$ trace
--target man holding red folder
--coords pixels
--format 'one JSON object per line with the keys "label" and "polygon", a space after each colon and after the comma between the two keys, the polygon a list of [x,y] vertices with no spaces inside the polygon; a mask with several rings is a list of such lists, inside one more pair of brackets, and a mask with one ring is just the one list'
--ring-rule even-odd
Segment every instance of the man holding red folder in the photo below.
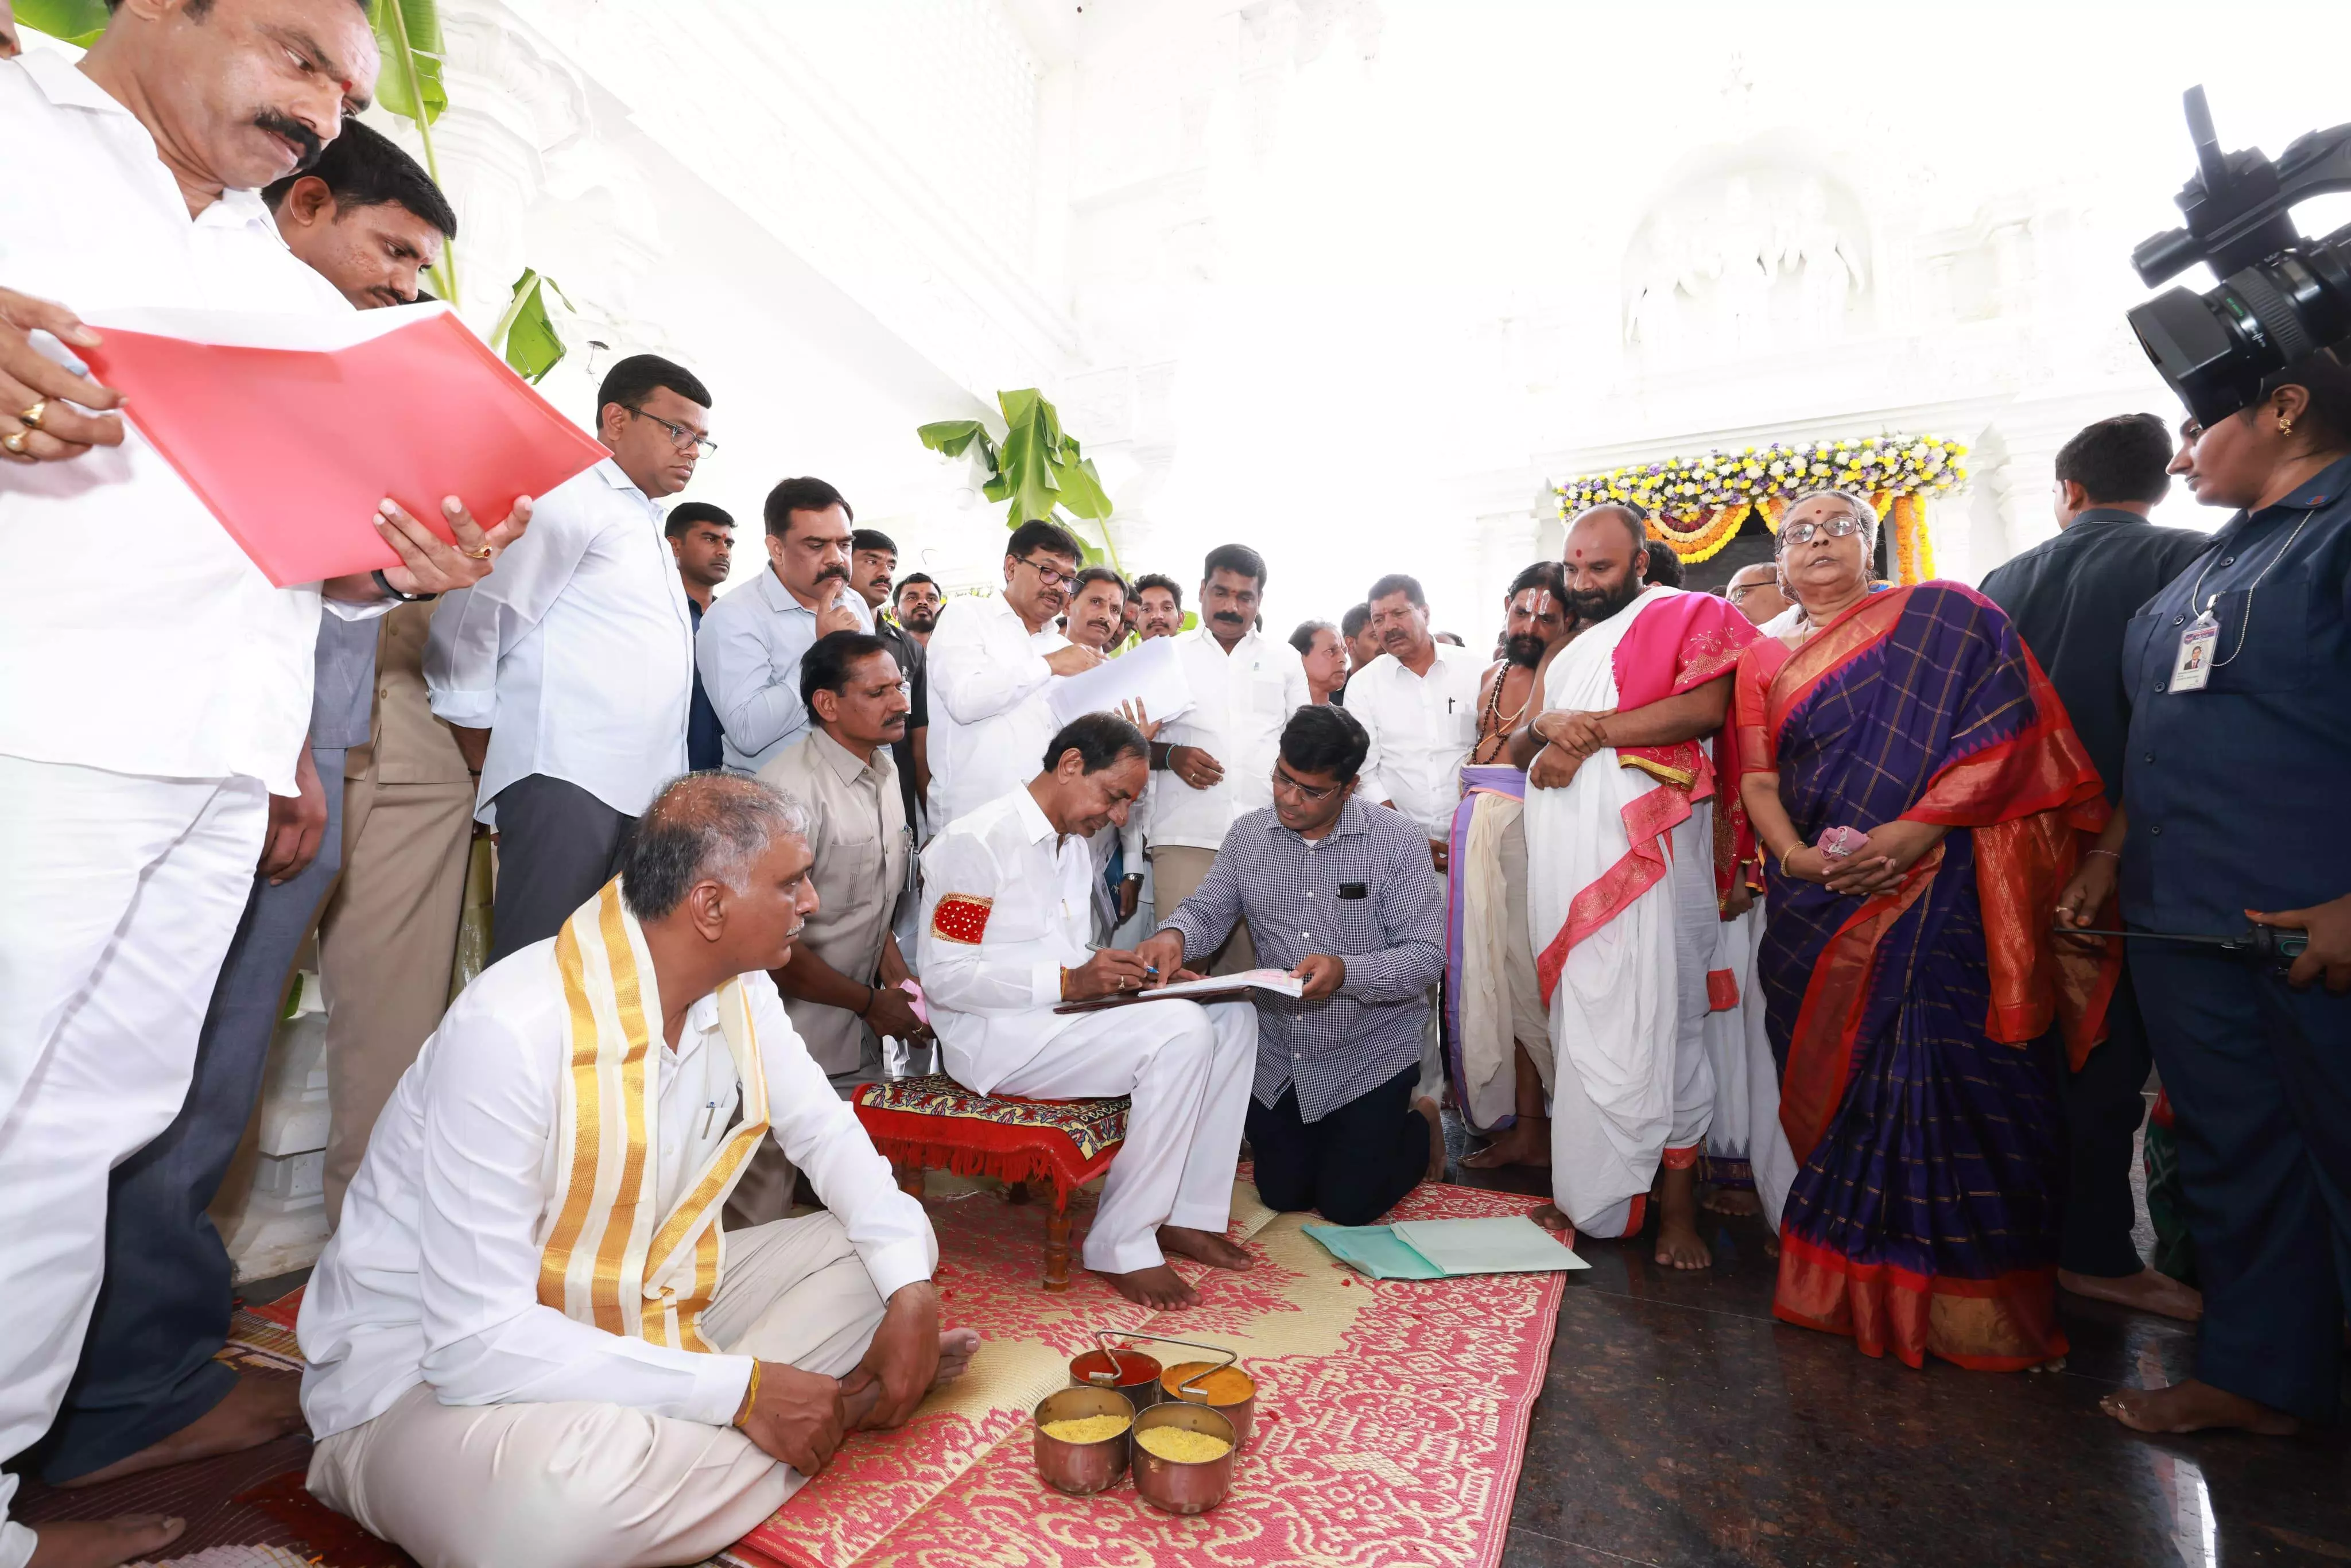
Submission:
{"label": "man holding red folder", "polygon": [[[0,1275],[14,1286],[10,1331],[0,1338],[0,1458],[13,1457],[47,1428],[74,1366],[99,1281],[110,1170],[170,1124],[184,1099],[205,1004],[251,886],[271,792],[292,793],[309,716],[311,662],[323,595],[345,616],[477,582],[528,519],[527,502],[493,529],[453,510],[454,547],[387,502],[375,525],[401,562],[378,573],[282,590],[272,586],[168,463],[114,412],[120,400],[64,361],[100,341],[77,313],[163,306],[311,315],[349,311],[350,305],[285,248],[256,191],[312,158],[371,93],[379,59],[364,10],[348,0],[124,0],[78,68],[47,50],[0,64],[0,143],[10,148],[6,233],[0,246],[0,529],[9,581],[34,585],[0,624],[0,879],[11,893],[0,913]],[[146,1518],[26,1528],[0,1521],[0,1568],[103,1568],[162,1549],[180,1522]],[[105,575],[87,570],[94,540],[136,569]],[[0,1510],[16,1488],[0,1476]]]}

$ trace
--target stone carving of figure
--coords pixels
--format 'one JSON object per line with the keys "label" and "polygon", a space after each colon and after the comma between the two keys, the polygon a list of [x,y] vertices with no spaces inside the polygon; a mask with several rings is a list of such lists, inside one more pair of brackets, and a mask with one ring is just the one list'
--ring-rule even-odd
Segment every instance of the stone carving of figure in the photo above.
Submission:
{"label": "stone carving of figure", "polygon": [[1783,264],[1793,267],[1799,274],[1799,314],[1807,341],[1840,337],[1851,298],[1865,287],[1860,260],[1830,215],[1825,187],[1819,178],[1807,178],[1796,192],[1795,214],[1782,253]]}
{"label": "stone carving of figure", "polygon": [[1720,269],[1715,294],[1733,348],[1749,351],[1767,346],[1770,331],[1770,298],[1774,277],[1768,221],[1757,206],[1751,183],[1742,175],[1727,180],[1713,246],[1709,246]]}
{"label": "stone carving of figure", "polygon": [[1670,354],[1683,338],[1683,283],[1691,251],[1685,231],[1674,214],[1663,213],[1651,224],[1646,247],[1646,259],[1633,281],[1633,294],[1626,308],[1625,340],[1657,354]]}

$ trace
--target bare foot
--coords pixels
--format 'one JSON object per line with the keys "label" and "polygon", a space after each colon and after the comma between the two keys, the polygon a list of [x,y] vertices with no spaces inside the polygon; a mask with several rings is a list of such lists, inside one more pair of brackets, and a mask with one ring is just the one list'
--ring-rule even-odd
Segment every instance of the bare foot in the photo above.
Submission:
{"label": "bare foot", "polygon": [[1544,1203],[1528,1216],[1546,1229],[1562,1235],[1572,1244],[1575,1234],[1574,1228],[1563,1212],[1554,1203]]}
{"label": "bare foot", "polygon": [[1752,1190],[1716,1186],[1709,1188],[1702,1201],[1702,1207],[1711,1212],[1730,1216],[1753,1216],[1761,1213],[1760,1199]]}
{"label": "bare foot", "polygon": [[203,1416],[148,1447],[99,1469],[56,1484],[67,1489],[86,1487],[162,1468],[248,1449],[306,1427],[298,1402],[299,1379],[242,1375],[230,1393]]}
{"label": "bare foot", "polygon": [[2182,1321],[2194,1322],[2201,1318],[2201,1292],[2152,1268],[2145,1268],[2136,1274],[2114,1277],[2087,1275],[2060,1269],[2057,1279],[2062,1288],[2073,1293]]}
{"label": "bare foot", "polygon": [[1521,1115],[1510,1127],[1501,1130],[1485,1148],[1461,1160],[1466,1168],[1494,1169],[1512,1166],[1520,1166],[1541,1168],[1551,1166],[1549,1118],[1531,1118]]}
{"label": "bare foot", "polygon": [[1096,1270],[1121,1295],[1131,1301],[1155,1309],[1175,1309],[1198,1305],[1200,1296],[1165,1263],[1122,1274],[1106,1273]]}
{"label": "bare foot", "polygon": [[2195,1379],[2159,1389],[2116,1391],[2101,1398],[2101,1408],[2128,1427],[2147,1433],[2181,1434],[2213,1428],[2243,1430],[2267,1436],[2292,1436],[2301,1431],[2301,1423],[2294,1417]]}
{"label": "bare foot", "polygon": [[1660,1222],[1655,1261],[1682,1270],[1698,1270],[1711,1267],[1710,1251],[1698,1232],[1695,1167],[1664,1170],[1659,1182]]}
{"label": "bare foot", "polygon": [[1430,1157],[1424,1180],[1440,1183],[1444,1180],[1447,1158],[1443,1132],[1440,1108],[1436,1101],[1426,1097],[1415,1099],[1412,1108],[1426,1119],[1429,1126]]}
{"label": "bare foot", "polygon": [[26,1568],[115,1568],[162,1549],[183,1533],[186,1522],[181,1518],[148,1514],[121,1516],[105,1521],[48,1523],[37,1527],[36,1543]]}
{"label": "bare foot", "polygon": [[967,1370],[970,1361],[982,1339],[977,1328],[960,1327],[943,1331],[940,1336],[938,1369],[934,1380],[933,1387],[942,1386],[958,1378]]}
{"label": "bare foot", "polygon": [[1252,1260],[1244,1249],[1223,1235],[1191,1228],[1163,1225],[1156,1233],[1156,1239],[1163,1251],[1186,1257],[1211,1266],[1236,1271],[1248,1271],[1252,1266]]}

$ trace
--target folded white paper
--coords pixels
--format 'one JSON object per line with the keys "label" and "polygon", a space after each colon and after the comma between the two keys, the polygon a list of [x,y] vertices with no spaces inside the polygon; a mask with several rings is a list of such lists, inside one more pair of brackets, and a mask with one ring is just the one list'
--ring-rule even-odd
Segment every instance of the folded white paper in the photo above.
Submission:
{"label": "folded white paper", "polygon": [[1049,682],[1048,702],[1057,727],[1090,712],[1115,712],[1123,702],[1137,700],[1147,721],[1163,722],[1178,716],[1194,706],[1194,697],[1182,670],[1171,638],[1154,638],[1086,673]]}

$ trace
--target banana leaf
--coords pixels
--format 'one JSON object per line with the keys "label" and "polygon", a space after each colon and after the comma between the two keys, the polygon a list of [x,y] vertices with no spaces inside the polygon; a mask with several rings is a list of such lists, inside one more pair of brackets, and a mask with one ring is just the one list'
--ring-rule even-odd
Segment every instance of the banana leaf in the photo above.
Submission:
{"label": "banana leaf", "polygon": [[443,76],[444,48],[435,0],[375,0],[373,20],[381,55],[381,66],[377,86],[377,99],[382,107],[425,128],[449,106]]}
{"label": "banana leaf", "polygon": [[19,0],[14,9],[17,23],[82,48],[89,47],[104,30],[110,16],[104,0]]}
{"label": "banana leaf", "polygon": [[545,293],[551,289],[561,298],[559,288],[534,269],[527,268],[514,287],[508,307],[491,335],[491,346],[502,353],[507,362],[528,382],[537,384],[565,357],[568,350],[547,311]]}

